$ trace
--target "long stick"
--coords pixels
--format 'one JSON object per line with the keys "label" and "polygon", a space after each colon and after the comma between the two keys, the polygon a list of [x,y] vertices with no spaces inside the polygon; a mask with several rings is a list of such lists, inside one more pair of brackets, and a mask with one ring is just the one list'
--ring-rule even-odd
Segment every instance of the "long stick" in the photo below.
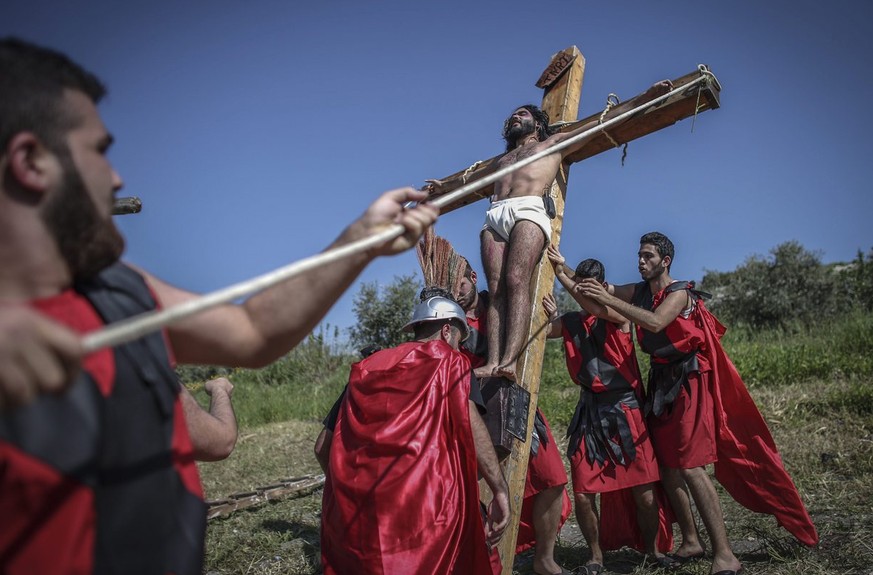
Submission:
{"label": "long stick", "polygon": [[[176,306],[162,310],[144,313],[112,324],[88,334],[83,339],[83,347],[87,353],[131,341],[183,319],[237,299],[255,293],[310,270],[362,252],[397,238],[405,232],[401,224],[394,224],[371,236],[306,258],[262,275],[210,293]],[[493,183],[507,175],[542,158],[560,151],[588,137],[599,133],[647,108],[654,106],[674,95],[706,80],[712,75],[705,73],[695,80],[614,117],[598,125],[483,177],[467,184],[431,202],[434,206],[441,208]]]}

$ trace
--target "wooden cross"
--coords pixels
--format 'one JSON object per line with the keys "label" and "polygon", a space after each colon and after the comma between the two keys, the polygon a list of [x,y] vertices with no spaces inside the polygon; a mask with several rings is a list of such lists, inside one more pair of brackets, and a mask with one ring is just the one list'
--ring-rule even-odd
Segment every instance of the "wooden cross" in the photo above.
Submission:
{"label": "wooden cross", "polygon": [[[512,575],[518,527],[529,457],[531,432],[534,420],[542,371],[547,319],[537,311],[543,297],[552,291],[555,278],[552,268],[544,256],[537,269],[532,288],[535,294],[531,301],[532,310],[527,343],[518,362],[518,382],[531,393],[525,444],[516,443],[510,456],[504,463],[512,508],[512,518],[499,546],[504,575]],[[564,160],[552,185],[551,193],[556,205],[557,216],[552,220],[551,243],[559,244],[562,227],[569,165],[636,139],[700,112],[719,107],[720,85],[710,74],[706,80],[676,94],[655,107],[648,108],[609,131],[609,136],[600,133]],[[544,89],[542,107],[554,124],[562,124],[560,131],[570,131],[588,122],[599,118],[599,114],[577,121],[585,61],[577,47],[572,46],[554,56],[536,85]],[[476,166],[441,179],[442,185],[430,193],[430,200],[442,196],[466,183],[494,172],[497,168],[497,156]],[[493,189],[492,185],[443,208],[442,214],[491,196]],[[674,89],[698,80],[706,72],[699,70],[673,80]],[[621,105],[622,110],[631,110],[649,99],[642,94]]]}

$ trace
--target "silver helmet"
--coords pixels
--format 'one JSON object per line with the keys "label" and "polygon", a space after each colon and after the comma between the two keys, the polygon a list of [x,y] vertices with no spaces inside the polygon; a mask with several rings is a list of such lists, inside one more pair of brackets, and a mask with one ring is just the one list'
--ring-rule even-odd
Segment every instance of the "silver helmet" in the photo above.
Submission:
{"label": "silver helmet", "polygon": [[412,331],[414,325],[422,322],[451,319],[457,319],[460,324],[462,334],[461,341],[466,340],[469,335],[469,328],[466,319],[466,314],[459,304],[444,297],[436,296],[428,299],[416,305],[414,309],[411,321],[406,324],[403,328],[404,331]]}

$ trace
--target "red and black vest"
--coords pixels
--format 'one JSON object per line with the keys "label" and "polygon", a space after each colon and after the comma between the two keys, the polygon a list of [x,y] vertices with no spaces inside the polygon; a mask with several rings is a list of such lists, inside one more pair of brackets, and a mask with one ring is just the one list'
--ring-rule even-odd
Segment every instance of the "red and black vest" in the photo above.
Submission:
{"label": "red and black vest", "polygon": [[[635,459],[636,452],[633,442],[633,436],[622,405],[632,408],[639,408],[641,378],[630,333],[624,333],[612,322],[579,312],[562,315],[565,358],[571,378],[580,386],[580,397],[568,430],[568,457],[572,457],[584,440],[587,460],[592,463],[596,461],[602,466],[609,460],[623,465]],[[615,441],[616,435],[621,441]]]}
{"label": "red and black vest", "polygon": [[[0,414],[0,573],[48,573],[201,574],[206,517],[205,506],[179,397],[179,386],[162,333],[156,333],[110,350],[102,350],[85,358],[83,372],[64,394],[41,396],[30,405]],[[34,306],[76,330],[87,330],[154,309],[157,304],[140,274],[118,263],[95,278],[49,301],[34,302]]]}
{"label": "red and black vest", "polygon": [[657,334],[637,325],[637,339],[642,350],[650,355],[650,366],[646,412],[658,415],[669,409],[682,388],[688,388],[688,375],[691,373],[710,370],[705,357],[699,354],[706,344],[705,334],[699,312],[699,306],[702,299],[708,299],[711,295],[695,289],[694,281],[675,281],[654,296],[647,281],[636,284],[632,300],[633,305],[653,312],[670,293],[686,289],[693,302],[693,310],[686,316],[681,314],[665,328]]}

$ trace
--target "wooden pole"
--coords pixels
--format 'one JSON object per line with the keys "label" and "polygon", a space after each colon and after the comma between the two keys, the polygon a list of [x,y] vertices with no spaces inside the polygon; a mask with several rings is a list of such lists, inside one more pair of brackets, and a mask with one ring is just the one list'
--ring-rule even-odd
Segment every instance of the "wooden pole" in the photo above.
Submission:
{"label": "wooden pole", "polygon": [[[531,318],[528,334],[528,343],[518,361],[518,383],[531,393],[531,409],[529,410],[525,443],[516,442],[511,454],[504,463],[512,508],[512,518],[500,544],[500,553],[504,575],[512,575],[520,513],[523,499],[530,449],[531,433],[535,416],[543,363],[547,320],[541,310],[541,299],[552,290],[555,278],[552,268],[543,254],[532,283]],[[542,109],[548,113],[551,123],[576,121],[580,100],[585,60],[577,47],[572,46],[553,57],[537,84],[545,89],[542,105]],[[561,165],[551,189],[557,215],[552,221],[551,243],[559,244],[562,228],[569,164]]]}

